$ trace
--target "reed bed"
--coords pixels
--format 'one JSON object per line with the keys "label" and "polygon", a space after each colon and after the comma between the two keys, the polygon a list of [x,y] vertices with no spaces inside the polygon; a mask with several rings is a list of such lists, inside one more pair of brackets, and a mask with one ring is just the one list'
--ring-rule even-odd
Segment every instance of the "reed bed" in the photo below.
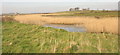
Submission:
{"label": "reed bed", "polygon": [[[46,15],[46,14],[34,14],[30,15],[20,15],[15,17],[15,19],[22,23],[33,24],[43,25],[47,23],[48,24],[65,24],[70,25],[68,24],[73,25],[75,25],[79,27],[81,27],[81,26],[86,28],[88,32],[103,33],[104,32],[118,34],[118,18],[116,17],[103,17],[99,19],[98,19],[94,17],[84,17],[86,16],[82,17],[73,17],[75,16],[71,17],[44,17],[41,15]],[[48,15],[49,15],[48,13],[47,16]],[[53,15],[55,15],[54,13]]]}

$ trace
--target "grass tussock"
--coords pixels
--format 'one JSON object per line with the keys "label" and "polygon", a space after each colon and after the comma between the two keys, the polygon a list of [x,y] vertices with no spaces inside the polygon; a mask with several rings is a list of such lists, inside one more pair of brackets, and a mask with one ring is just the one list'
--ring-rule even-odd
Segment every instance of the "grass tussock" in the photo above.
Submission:
{"label": "grass tussock", "polygon": [[2,52],[5,53],[117,53],[118,51],[118,36],[114,34],[105,34],[107,33],[100,34],[92,33],[88,33],[82,32],[84,33],[76,32],[68,32],[64,30],[60,29],[56,29],[48,27],[43,27],[35,25],[23,24],[15,22],[3,22],[3,37],[2,41],[3,39],[2,47],[3,45],[2,50]]}

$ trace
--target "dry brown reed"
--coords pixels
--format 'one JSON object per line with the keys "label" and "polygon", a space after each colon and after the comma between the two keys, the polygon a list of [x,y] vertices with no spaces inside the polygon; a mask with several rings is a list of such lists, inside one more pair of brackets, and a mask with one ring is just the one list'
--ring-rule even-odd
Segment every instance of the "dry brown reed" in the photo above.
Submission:
{"label": "dry brown reed", "polygon": [[3,16],[0,18],[2,22],[3,20],[3,22],[10,21],[16,21],[14,18],[14,16],[6,15],[8,16]]}
{"label": "dry brown reed", "polygon": [[[30,15],[20,15],[15,17],[15,19],[22,23],[32,24],[36,24],[41,25],[48,23],[49,24],[72,24],[77,26],[81,26],[86,28],[88,32],[90,32],[103,33],[103,32],[112,33],[118,34],[118,18],[116,17],[105,17],[98,19],[94,17],[45,17],[41,16],[46,14],[32,14]],[[47,15],[49,15],[48,13]],[[53,15],[55,15],[54,13]]]}

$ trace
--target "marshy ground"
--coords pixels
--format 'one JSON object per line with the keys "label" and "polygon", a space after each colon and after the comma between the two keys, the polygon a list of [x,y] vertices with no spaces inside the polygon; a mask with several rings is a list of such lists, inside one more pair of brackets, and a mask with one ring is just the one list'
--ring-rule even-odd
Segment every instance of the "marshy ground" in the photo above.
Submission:
{"label": "marshy ground", "polygon": [[79,27],[83,27],[87,29],[87,32],[92,32],[101,33],[105,32],[110,33],[118,34],[118,18],[117,14],[118,15],[116,11],[105,11],[107,12],[103,11],[105,12],[101,11],[95,11],[91,13],[91,11],[84,11],[84,14],[83,11],[70,11],[68,12],[62,12],[47,14],[37,14],[23,15],[19,15],[15,17],[16,20],[22,23],[33,24],[41,25],[48,24],[56,24],[71,25],[75,25]]}
{"label": "marshy ground", "polygon": [[[3,49],[2,47],[3,53],[117,53],[118,51],[118,31],[117,33],[118,27],[118,20],[117,16],[115,12],[109,13],[111,12],[104,13],[106,14],[99,13],[93,14],[95,13],[91,13],[91,15],[87,15],[87,16],[81,12],[81,15],[79,11],[75,12],[71,11],[73,12],[62,12],[47,14],[37,14],[21,15],[17,15],[13,17],[16,19],[12,19],[16,21],[12,21],[11,19],[7,19],[7,20],[8,21],[4,21],[5,20],[3,16],[3,30],[3,40],[2,38],[3,44],[2,42]],[[87,30],[87,32],[69,32],[65,30],[61,29],[57,29],[49,27],[43,27],[44,24],[53,24],[70,25],[74,25],[80,27],[85,27]],[[73,13],[72,14],[72,15],[69,14]],[[78,13],[77,14],[77,15],[74,14]],[[37,25],[32,25],[35,24]],[[88,12],[87,10],[86,12]],[[101,12],[100,10],[99,12]]]}

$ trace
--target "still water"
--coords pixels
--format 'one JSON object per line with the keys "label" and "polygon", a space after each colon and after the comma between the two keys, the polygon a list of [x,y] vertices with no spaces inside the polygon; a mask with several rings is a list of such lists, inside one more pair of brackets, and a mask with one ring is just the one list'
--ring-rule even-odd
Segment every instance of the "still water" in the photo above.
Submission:
{"label": "still water", "polygon": [[86,32],[86,29],[82,27],[77,27],[73,25],[63,25],[51,24],[47,24],[43,26],[46,27],[50,27],[59,29],[63,29],[69,32]]}

